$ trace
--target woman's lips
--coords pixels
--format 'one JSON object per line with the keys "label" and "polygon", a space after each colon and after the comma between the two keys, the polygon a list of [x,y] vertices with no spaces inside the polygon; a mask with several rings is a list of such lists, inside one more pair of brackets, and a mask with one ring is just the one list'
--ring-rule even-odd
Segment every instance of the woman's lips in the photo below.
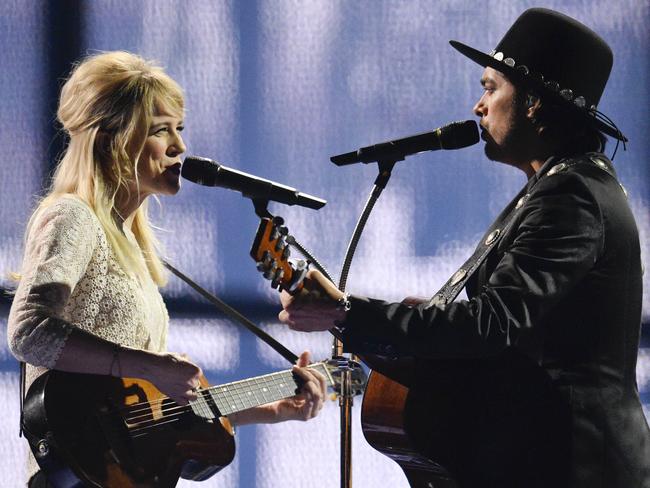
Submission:
{"label": "woman's lips", "polygon": [[181,163],[177,163],[173,165],[166,168],[165,171],[165,172],[169,172],[177,176],[180,175],[181,169]]}

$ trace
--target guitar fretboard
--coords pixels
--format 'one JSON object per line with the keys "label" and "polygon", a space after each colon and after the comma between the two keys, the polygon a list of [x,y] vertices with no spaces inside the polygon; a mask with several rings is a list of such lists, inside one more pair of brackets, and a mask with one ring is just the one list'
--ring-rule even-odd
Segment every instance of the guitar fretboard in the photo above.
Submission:
{"label": "guitar fretboard", "polygon": [[[210,400],[215,403],[221,415],[226,415],[286,398],[290,397],[296,394],[299,387],[292,372],[287,370],[216,386],[201,391],[199,398],[191,403],[192,409],[196,415],[206,418],[214,418],[215,416],[209,404]],[[326,367],[323,363],[317,363],[309,366],[325,376],[328,385],[332,387],[332,381]]]}

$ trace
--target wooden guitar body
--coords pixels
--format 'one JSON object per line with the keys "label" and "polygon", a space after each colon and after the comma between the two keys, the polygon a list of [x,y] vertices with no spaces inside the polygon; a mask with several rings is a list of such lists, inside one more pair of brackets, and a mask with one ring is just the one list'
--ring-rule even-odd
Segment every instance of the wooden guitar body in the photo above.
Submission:
{"label": "wooden guitar body", "polygon": [[506,353],[491,359],[419,361],[409,365],[408,361],[401,360],[382,362],[372,358],[361,357],[374,369],[368,381],[362,407],[362,427],[366,438],[373,447],[399,464],[413,488],[454,488],[466,486],[479,486],[487,488],[559,488],[564,486],[569,445],[566,403],[554,388],[545,372],[527,359],[516,354]]}
{"label": "wooden guitar body", "polygon": [[363,399],[361,415],[362,430],[367,441],[371,446],[397,463],[405,473],[411,487],[416,488],[457,488],[455,482],[443,466],[433,461],[416,446],[413,438],[409,433],[405,420],[405,414],[410,388],[410,383],[414,378],[412,360],[387,360],[374,356],[365,356],[361,358],[374,369],[369,377]]}
{"label": "wooden guitar body", "polygon": [[[173,403],[150,383],[142,380],[49,371],[37,379],[31,387],[25,402],[23,423],[25,435],[40,466],[55,488],[68,488],[86,486],[112,488],[159,487],[174,487],[180,477],[199,481],[208,478],[230,463],[234,456],[235,446],[232,429],[225,418],[210,420],[199,417]],[[208,386],[207,380],[201,378],[202,386]]]}

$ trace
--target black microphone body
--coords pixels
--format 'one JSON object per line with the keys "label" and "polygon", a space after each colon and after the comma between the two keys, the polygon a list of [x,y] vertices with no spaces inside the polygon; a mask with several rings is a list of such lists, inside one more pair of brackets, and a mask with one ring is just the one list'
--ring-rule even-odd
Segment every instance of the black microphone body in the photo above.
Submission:
{"label": "black microphone body", "polygon": [[181,175],[188,180],[201,185],[221,187],[241,192],[244,197],[255,199],[274,201],[290,205],[297,205],[313,209],[320,209],[326,204],[325,200],[300,192],[294,188],[271,181],[228,167],[206,158],[191,156],[185,159],[182,166]]}
{"label": "black microphone body", "polygon": [[434,130],[361,148],[355,151],[334,156],[330,158],[333,163],[339,166],[357,163],[368,163],[380,161],[401,161],[407,156],[425,151],[432,151],[442,149],[457,149],[473,145],[479,141],[479,134],[477,124],[473,119],[460,122],[454,122]]}

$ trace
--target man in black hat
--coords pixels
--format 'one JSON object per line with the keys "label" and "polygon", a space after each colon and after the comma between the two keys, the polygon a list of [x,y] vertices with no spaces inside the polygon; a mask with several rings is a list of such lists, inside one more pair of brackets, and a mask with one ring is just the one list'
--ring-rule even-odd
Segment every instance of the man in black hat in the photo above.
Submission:
{"label": "man in black hat", "polygon": [[[626,138],[612,121],[596,109],[612,67],[612,51],[599,36],[575,20],[544,8],[525,11],[490,55],[453,40],[451,46],[485,68],[480,82],[485,90],[473,110],[479,118],[487,157],[524,170],[529,182],[489,228],[474,254],[432,299],[415,305],[344,295],[316,271],[309,271],[308,286],[327,298],[307,300],[284,293],[280,319],[296,330],[313,331],[337,327],[349,352],[414,358],[417,366],[406,383],[411,390],[403,418],[412,443],[438,465],[444,467],[460,487],[630,488],[650,486],[650,432],[639,400],[635,377],[641,311],[642,279],[638,233],[627,199],[610,161],[602,153],[607,135],[625,143]],[[462,287],[466,288],[469,301],[453,301]],[[431,475],[434,484],[445,476]]]}

